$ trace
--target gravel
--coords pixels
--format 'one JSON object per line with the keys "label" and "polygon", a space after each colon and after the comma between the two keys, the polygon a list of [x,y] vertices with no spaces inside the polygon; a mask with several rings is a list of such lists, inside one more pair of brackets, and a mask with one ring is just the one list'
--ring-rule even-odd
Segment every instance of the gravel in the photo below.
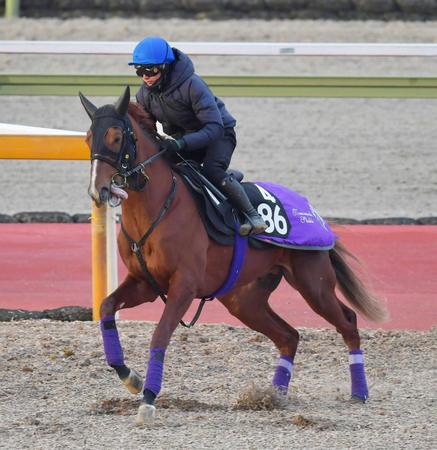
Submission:
{"label": "gravel", "polygon": [[[347,352],[340,336],[333,330],[300,329],[301,343],[295,361],[294,377],[288,397],[280,402],[269,401],[268,391],[277,355],[270,341],[248,329],[217,325],[200,325],[189,331],[178,328],[167,351],[163,390],[157,402],[157,416],[152,424],[138,429],[133,423],[141,397],[130,395],[104,361],[98,324],[87,322],[55,322],[44,319],[39,321],[19,321],[0,324],[0,363],[3,375],[0,379],[0,449],[102,449],[111,448],[134,449],[143,448],[166,449],[327,449],[433,449],[437,447],[436,349],[437,327],[428,332],[366,330],[361,332],[366,359],[370,398],[366,404],[352,403],[349,399],[350,393]],[[149,339],[154,327],[152,323],[123,321],[118,325],[127,363],[144,374],[144,365]]]}

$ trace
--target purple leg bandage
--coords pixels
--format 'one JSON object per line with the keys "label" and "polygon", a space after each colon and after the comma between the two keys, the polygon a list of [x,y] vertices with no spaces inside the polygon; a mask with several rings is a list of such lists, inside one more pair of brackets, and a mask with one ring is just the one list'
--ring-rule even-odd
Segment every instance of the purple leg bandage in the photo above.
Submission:
{"label": "purple leg bandage", "polygon": [[278,361],[272,383],[275,388],[280,392],[285,395],[288,391],[288,387],[292,376],[293,370],[293,359],[289,356],[281,356]]}
{"label": "purple leg bandage", "polygon": [[368,390],[365,373],[364,366],[363,354],[362,350],[358,349],[359,350],[354,350],[349,353],[349,359],[351,378],[351,383],[352,387],[351,392],[352,397],[356,397],[364,401],[368,398]]}
{"label": "purple leg bandage", "polygon": [[150,350],[150,355],[144,387],[145,390],[149,390],[157,396],[161,390],[161,386],[163,375],[165,349],[159,348],[154,348]]}
{"label": "purple leg bandage", "polygon": [[108,365],[113,366],[120,366],[124,365],[124,358],[123,353],[119,339],[118,333],[113,315],[108,317],[104,318],[100,321],[100,325],[103,342],[104,349]]}

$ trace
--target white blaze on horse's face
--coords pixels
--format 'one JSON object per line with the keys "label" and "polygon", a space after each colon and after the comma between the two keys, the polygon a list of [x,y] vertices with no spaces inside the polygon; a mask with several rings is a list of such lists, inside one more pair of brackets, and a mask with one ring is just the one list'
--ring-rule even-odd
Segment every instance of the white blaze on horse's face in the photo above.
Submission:
{"label": "white blaze on horse's face", "polygon": [[91,164],[90,184],[89,185],[88,193],[92,200],[98,203],[100,198],[99,192],[97,188],[96,181],[97,179],[98,167],[101,162],[100,160],[94,159]]}

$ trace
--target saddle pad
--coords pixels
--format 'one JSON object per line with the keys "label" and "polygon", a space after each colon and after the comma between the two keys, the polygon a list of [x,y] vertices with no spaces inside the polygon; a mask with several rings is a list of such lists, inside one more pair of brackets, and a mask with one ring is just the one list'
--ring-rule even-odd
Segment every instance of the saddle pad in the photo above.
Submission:
{"label": "saddle pad", "polygon": [[310,204],[307,198],[287,188],[273,183],[257,182],[253,183],[242,183],[255,207],[268,226],[265,232],[254,237],[259,240],[274,245],[290,248],[313,250],[329,250],[334,246],[336,237],[330,227]]}
{"label": "saddle pad", "polygon": [[[249,244],[252,248],[261,249],[268,249],[270,245],[307,250],[329,249],[333,247],[336,239],[328,224],[316,213],[306,198],[295,192],[276,184],[260,182],[255,183],[243,182],[242,184],[252,203],[264,218],[269,226],[264,234],[249,236]],[[234,245],[235,212],[222,194],[216,196],[206,187],[202,178],[198,172],[189,166],[180,165],[172,168],[181,174],[184,182],[192,194],[209,237],[221,245]],[[240,216],[240,221],[245,219]]]}

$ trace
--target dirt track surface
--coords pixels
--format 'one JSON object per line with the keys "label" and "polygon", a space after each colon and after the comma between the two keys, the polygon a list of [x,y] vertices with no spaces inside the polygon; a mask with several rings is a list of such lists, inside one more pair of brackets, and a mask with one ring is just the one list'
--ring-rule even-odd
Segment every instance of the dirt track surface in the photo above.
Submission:
{"label": "dirt track surface", "polygon": [[[249,330],[221,325],[201,325],[190,331],[178,329],[167,352],[163,391],[157,402],[157,416],[153,423],[143,428],[134,427],[133,422],[140,399],[129,394],[104,362],[98,323],[64,323],[41,320],[0,324],[0,363],[3,375],[0,379],[0,447],[7,449],[102,449],[106,448],[203,449],[323,449],[327,448],[394,449],[433,449],[437,448],[436,393],[436,327],[429,332],[363,331],[362,335],[371,397],[366,405],[350,402],[347,352],[341,338],[334,331],[300,329],[301,341],[296,360],[294,379],[288,398],[275,406],[267,393],[263,399],[248,401],[247,394],[260,394],[269,387],[277,355],[269,340]],[[144,374],[144,363],[153,324],[124,321],[119,327],[127,363]]]}
{"label": "dirt track surface", "polygon": [[[226,103],[237,119],[238,146],[234,157],[233,166],[243,170],[249,180],[269,180],[283,184],[308,196],[318,211],[324,216],[353,218],[406,217],[436,216],[437,177],[435,143],[437,139],[437,100],[323,99],[294,99],[226,98]],[[0,20],[0,39],[67,40],[117,40],[138,41],[146,34],[160,34],[172,41],[326,42],[437,42],[437,22],[388,22],[276,21],[243,20],[239,21],[216,21],[124,19],[96,20],[83,18],[66,21],[43,19]],[[22,211],[62,211],[70,213],[89,213],[90,205],[86,192],[89,174],[89,163],[83,162],[1,161],[0,189],[4,193],[0,201],[0,213],[11,214]],[[437,72],[437,58],[429,58],[211,57],[195,57],[198,74],[285,75],[406,76],[434,76]],[[87,131],[90,122],[76,97],[2,97],[0,104],[0,122]],[[127,66],[128,57],[0,55],[0,73],[93,73],[97,74],[132,73]],[[98,105],[115,102],[115,98],[91,98]]]}

